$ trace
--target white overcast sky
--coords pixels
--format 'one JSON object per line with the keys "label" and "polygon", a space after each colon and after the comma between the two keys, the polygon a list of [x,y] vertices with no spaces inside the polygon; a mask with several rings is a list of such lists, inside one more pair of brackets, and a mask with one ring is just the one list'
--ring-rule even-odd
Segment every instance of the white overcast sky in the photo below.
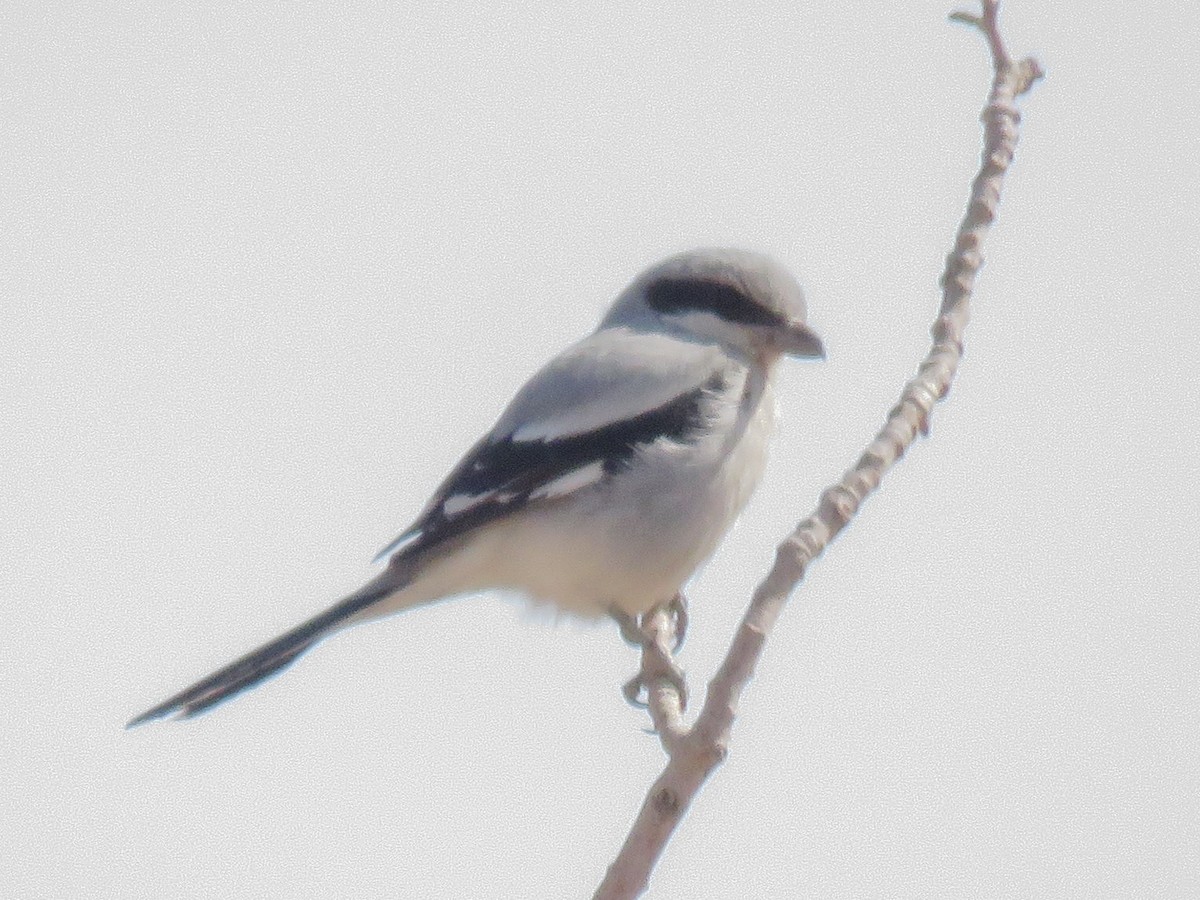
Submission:
{"label": "white overcast sky", "polygon": [[[857,456],[926,349],[940,270],[978,161],[979,113],[991,73],[981,40],[944,20],[952,2],[505,3],[6,3],[0,10],[0,671],[0,895],[7,897],[583,897],[596,886],[663,757],[619,692],[636,661],[610,625],[562,622],[491,594],[438,606],[338,636],[266,686],[197,721],[122,731],[128,717],[321,608],[371,574],[370,557],[410,521],[436,483],[541,361],[592,328],[609,299],[645,264],[691,245],[736,244],[774,253],[799,274],[830,360],[787,367],[772,467],[738,528],[692,584],[693,630],[682,660],[699,695],[776,543]],[[780,623],[747,696],[729,759],[701,795],[654,876],[653,898],[1194,897],[1200,895],[1200,613],[1198,609],[1200,278],[1200,9],[1194,2],[1007,2],[1004,21],[1013,50],[1039,53],[1049,76],[1025,101],[1022,139],[981,276],[962,374],[932,428],[810,574]]]}

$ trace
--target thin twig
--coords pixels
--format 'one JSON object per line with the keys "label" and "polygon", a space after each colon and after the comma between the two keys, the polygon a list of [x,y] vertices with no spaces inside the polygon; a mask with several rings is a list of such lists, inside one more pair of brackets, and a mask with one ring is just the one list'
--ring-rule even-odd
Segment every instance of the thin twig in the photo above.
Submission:
{"label": "thin twig", "polygon": [[973,182],[967,208],[941,279],[943,299],[931,332],[934,344],[892,409],[882,429],[841,481],[823,492],[816,512],[801,522],[778,547],[774,565],[755,593],[722,664],[710,683],[702,711],[690,729],[683,723],[678,693],[656,676],[663,652],[669,662],[670,643],[657,641],[643,656],[643,683],[647,685],[651,714],[669,757],[666,767],[650,789],[629,834],[594,897],[598,900],[619,900],[640,896],[648,885],[650,874],[670,837],[708,776],[725,757],[738,704],[777,618],[808,567],[850,521],[887,472],[927,428],[933,405],[947,394],[962,355],[963,334],[969,318],[969,302],[982,261],[980,249],[999,202],[1001,184],[1014,154],[1020,116],[1013,102],[1043,75],[1036,61],[1026,58],[1014,64],[1001,38],[997,17],[999,0],[982,0],[982,15],[955,13],[950,18],[976,26],[986,38],[995,70],[991,90],[981,117],[985,127],[981,166]]}

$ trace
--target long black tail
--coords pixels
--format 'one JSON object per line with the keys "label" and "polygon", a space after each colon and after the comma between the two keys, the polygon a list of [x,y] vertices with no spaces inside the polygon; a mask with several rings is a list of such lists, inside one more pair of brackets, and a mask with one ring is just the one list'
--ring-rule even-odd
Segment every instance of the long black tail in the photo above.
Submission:
{"label": "long black tail", "polygon": [[304,652],[353,615],[404,586],[386,572],[359,590],[318,615],[214,673],[129,721],[125,728],[132,728],[150,721],[169,716],[188,718],[200,713],[253,686],[292,663]]}

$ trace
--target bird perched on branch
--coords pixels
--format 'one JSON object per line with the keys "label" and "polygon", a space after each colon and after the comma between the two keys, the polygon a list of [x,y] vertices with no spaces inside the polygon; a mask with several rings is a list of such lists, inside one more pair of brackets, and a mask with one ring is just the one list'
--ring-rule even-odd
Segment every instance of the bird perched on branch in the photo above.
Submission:
{"label": "bird perched on branch", "polygon": [[741,250],[709,249],[675,255],[644,271],[619,295],[594,332],[553,359],[521,388],[489,433],[481,438],[437,489],[414,523],[377,555],[387,566],[363,587],[302,624],[131,720],[129,727],[167,716],[189,717],[214,706],[284,668],[320,640],[345,627],[448,597],[489,589],[511,589],[583,616],[614,614],[625,622],[673,600],[698,566],[711,555],[748,500],[763,472],[774,415],[773,379],[781,356],[823,358],[822,342],[807,325],[803,291],[788,271],[766,256]]}

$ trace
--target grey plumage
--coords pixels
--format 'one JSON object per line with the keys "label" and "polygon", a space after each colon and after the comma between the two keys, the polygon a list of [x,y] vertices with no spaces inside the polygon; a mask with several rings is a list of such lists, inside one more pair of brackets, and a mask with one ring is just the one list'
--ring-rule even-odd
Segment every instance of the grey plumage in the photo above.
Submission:
{"label": "grey plumage", "polygon": [[440,486],[415,522],[382,552],[389,566],[362,588],[311,619],[133,719],[130,726],[171,715],[186,717],[202,712],[278,672],[326,636],[346,626],[445,597],[490,588],[510,588],[585,616],[615,610],[634,615],[670,600],[720,540],[747,501],[761,474],[774,413],[772,379],[780,355],[822,356],[821,342],[805,323],[804,297],[793,277],[770,258],[739,250],[701,250],[672,257],[640,274],[615,301],[595,332],[553,359],[518,392],[491,431],[474,446]]}

